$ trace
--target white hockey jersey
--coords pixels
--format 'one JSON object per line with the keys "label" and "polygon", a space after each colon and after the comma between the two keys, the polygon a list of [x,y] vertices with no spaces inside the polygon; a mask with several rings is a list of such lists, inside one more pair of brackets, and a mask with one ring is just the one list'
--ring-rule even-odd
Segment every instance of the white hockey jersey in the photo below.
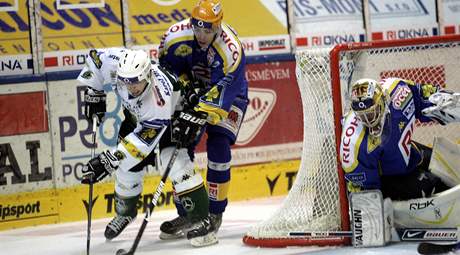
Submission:
{"label": "white hockey jersey", "polygon": [[78,81],[94,89],[102,91],[104,85],[110,84],[120,99],[124,108],[128,109],[132,115],[136,117],[137,125],[134,131],[122,139],[114,150],[121,152],[122,156],[119,167],[123,171],[127,171],[139,163],[150,154],[160,139],[170,122],[180,95],[179,91],[173,91],[173,84],[175,81],[171,76],[164,73],[157,64],[152,64],[151,68],[152,76],[151,84],[147,86],[143,93],[139,96],[134,98],[130,96],[126,87],[116,83],[116,74],[118,63],[120,56],[124,49],[120,48],[113,48],[105,50],[92,50],[86,60],[86,65],[80,73]]}

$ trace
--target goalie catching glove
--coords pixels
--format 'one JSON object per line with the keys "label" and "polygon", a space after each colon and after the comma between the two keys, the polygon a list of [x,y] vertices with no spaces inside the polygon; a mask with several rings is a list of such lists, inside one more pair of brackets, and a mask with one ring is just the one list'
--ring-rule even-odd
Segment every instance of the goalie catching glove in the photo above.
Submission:
{"label": "goalie catching glove", "polygon": [[451,91],[443,90],[434,94],[429,97],[429,101],[435,105],[422,110],[422,113],[426,116],[437,120],[440,124],[445,125],[452,122],[460,122],[460,107],[459,105],[460,93],[455,93]]}
{"label": "goalie catching glove", "polygon": [[93,116],[95,116],[97,120],[97,125],[99,126],[102,121],[106,111],[106,94],[102,91],[96,90],[92,88],[88,87],[85,91],[84,100],[85,105],[84,112],[86,118],[91,122],[93,121]]}
{"label": "goalie catching glove", "polygon": [[207,121],[207,114],[203,112],[198,112],[191,110],[181,112],[173,125],[173,135],[176,140],[180,145],[182,147],[187,147],[192,144],[200,133],[202,129],[205,125]]}
{"label": "goalie catching glove", "polygon": [[116,155],[121,152],[117,152],[113,153],[109,151],[105,151],[100,154],[96,157],[92,159],[84,166],[82,171],[83,177],[81,183],[85,184],[96,183],[100,181],[108,175],[117,170],[121,158],[120,155]]}

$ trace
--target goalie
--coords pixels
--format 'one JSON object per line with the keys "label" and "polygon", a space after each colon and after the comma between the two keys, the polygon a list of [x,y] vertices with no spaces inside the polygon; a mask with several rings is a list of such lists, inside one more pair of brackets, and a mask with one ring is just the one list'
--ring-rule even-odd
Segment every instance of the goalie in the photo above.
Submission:
{"label": "goalie", "polygon": [[[341,162],[347,184],[347,188],[352,197],[366,190],[380,190],[385,200],[385,214],[393,214],[394,208],[394,223],[396,227],[422,227],[427,228],[454,227],[460,224],[457,209],[453,206],[460,196],[459,182],[455,178],[455,174],[447,174],[441,169],[437,168],[430,172],[430,160],[433,152],[431,148],[412,140],[416,121],[427,122],[435,120],[443,125],[460,120],[460,109],[458,104],[459,94],[441,90],[439,87],[428,84],[417,84],[411,81],[397,78],[387,78],[380,82],[370,79],[360,79],[353,84],[351,90],[351,111],[344,117],[340,151]],[[353,199],[350,199],[351,207],[353,207]],[[436,198],[429,201],[428,197]]]}

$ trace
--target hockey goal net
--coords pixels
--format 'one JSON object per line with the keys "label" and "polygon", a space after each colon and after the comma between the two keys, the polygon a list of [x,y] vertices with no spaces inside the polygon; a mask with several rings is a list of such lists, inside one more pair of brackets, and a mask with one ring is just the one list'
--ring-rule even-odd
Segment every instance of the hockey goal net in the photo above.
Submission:
{"label": "hockey goal net", "polygon": [[[335,245],[349,243],[349,238],[345,233],[350,229],[349,224],[348,205],[343,175],[338,155],[341,131],[341,117],[349,109],[348,90],[353,82],[361,78],[372,78],[376,80],[389,77],[399,77],[421,83],[438,84],[455,91],[460,91],[460,36],[440,36],[435,37],[405,40],[346,44],[324,49],[313,49],[303,50],[296,53],[296,73],[303,106],[304,132],[303,148],[300,166],[294,185],[281,206],[270,218],[252,227],[243,239],[244,243],[255,246],[274,247],[309,245]],[[434,135],[448,137],[451,141],[460,142],[460,127],[456,125],[441,126],[433,123],[422,125],[418,124],[413,139],[431,146]]]}

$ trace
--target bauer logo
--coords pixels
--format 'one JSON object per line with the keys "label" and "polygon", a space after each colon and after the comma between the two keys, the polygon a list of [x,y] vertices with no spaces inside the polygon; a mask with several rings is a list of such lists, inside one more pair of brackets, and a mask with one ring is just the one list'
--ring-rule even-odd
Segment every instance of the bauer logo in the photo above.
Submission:
{"label": "bauer logo", "polygon": [[272,90],[266,89],[254,88],[250,88],[249,91],[249,105],[248,105],[241,129],[240,130],[236,143],[238,145],[245,145],[249,143],[258,133],[269,116],[272,110],[276,103],[276,92]]}
{"label": "bauer logo", "polygon": [[40,201],[36,201],[35,203],[30,203],[18,205],[0,205],[0,216],[1,220],[5,220],[24,218],[28,218],[23,216],[41,213],[40,212]]}

